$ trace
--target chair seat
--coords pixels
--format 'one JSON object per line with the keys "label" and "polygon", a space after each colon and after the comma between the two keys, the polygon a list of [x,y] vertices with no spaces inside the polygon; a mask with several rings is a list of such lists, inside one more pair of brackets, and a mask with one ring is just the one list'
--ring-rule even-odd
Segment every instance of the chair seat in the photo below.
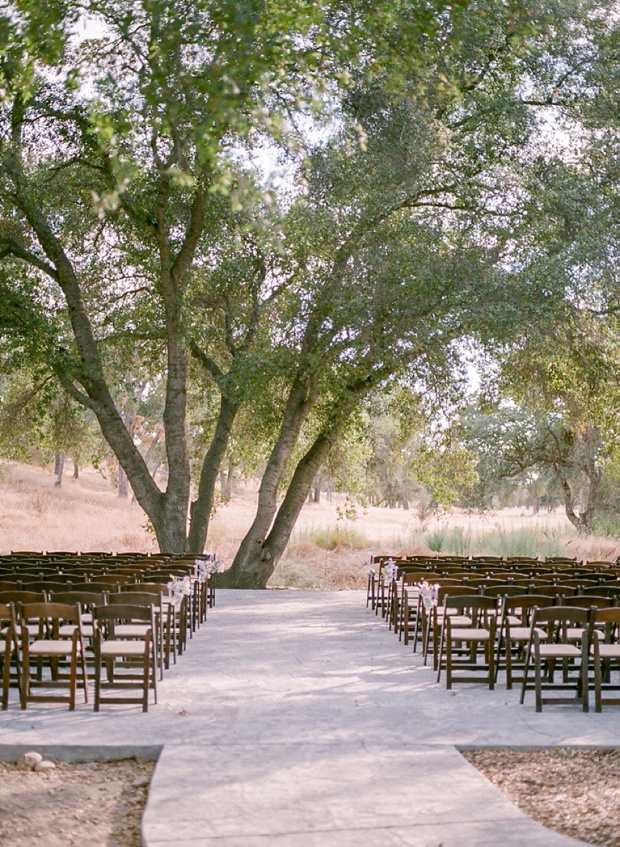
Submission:
{"label": "chair seat", "polygon": [[[531,631],[530,627],[516,626],[515,627],[511,626],[509,630],[509,636],[511,641],[528,641],[530,636]],[[546,633],[541,629],[535,627],[535,631],[541,639],[545,637]]]}
{"label": "chair seat", "polygon": [[[58,633],[60,638],[71,638],[75,629],[74,625],[67,624],[59,627]],[[93,629],[92,625],[82,625],[82,633],[83,637],[87,638],[91,638],[93,634]]]}
{"label": "chair seat", "polygon": [[488,641],[490,638],[490,634],[489,630],[482,628],[455,628],[451,627],[450,634],[453,641],[463,640],[474,641]]}
{"label": "chair seat", "polygon": [[138,640],[109,640],[102,643],[101,648],[101,656],[106,657],[112,657],[141,656],[145,653],[146,642]]}
{"label": "chair seat", "polygon": [[73,650],[73,645],[71,641],[65,640],[44,640],[35,641],[29,645],[29,652],[31,655],[62,656],[68,656],[72,654]]}
{"label": "chair seat", "polygon": [[545,659],[552,658],[579,658],[581,655],[581,648],[571,644],[541,644],[539,648],[540,656]]}
{"label": "chair seat", "polygon": [[114,633],[115,638],[144,638],[151,628],[149,624],[120,624],[115,626]]}
{"label": "chair seat", "polygon": [[[616,643],[614,644],[610,644],[600,643],[598,646],[598,653],[601,658],[605,659],[609,659],[620,658],[620,644]],[[594,648],[592,645],[591,650],[593,654]]]}

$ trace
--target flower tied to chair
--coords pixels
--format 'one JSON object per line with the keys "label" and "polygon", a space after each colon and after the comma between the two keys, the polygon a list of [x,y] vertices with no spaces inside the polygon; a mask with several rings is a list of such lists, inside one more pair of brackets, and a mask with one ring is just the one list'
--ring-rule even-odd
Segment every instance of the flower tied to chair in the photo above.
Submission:
{"label": "flower tied to chair", "polygon": [[209,554],[208,559],[196,559],[194,566],[195,576],[201,584],[205,582],[211,574],[223,572],[224,568],[223,563],[216,558],[215,554]]}
{"label": "flower tied to chair", "polygon": [[177,608],[181,606],[184,597],[190,595],[192,590],[191,585],[191,580],[189,576],[185,576],[181,578],[172,575],[171,581],[167,584],[172,604]]}
{"label": "flower tied to chair", "polygon": [[390,557],[385,563],[383,568],[383,572],[385,576],[388,580],[397,579],[398,577],[398,567],[395,561]]}
{"label": "flower tied to chair", "polygon": [[429,610],[437,605],[439,584],[430,584],[428,581],[424,580],[417,584],[425,609]]}

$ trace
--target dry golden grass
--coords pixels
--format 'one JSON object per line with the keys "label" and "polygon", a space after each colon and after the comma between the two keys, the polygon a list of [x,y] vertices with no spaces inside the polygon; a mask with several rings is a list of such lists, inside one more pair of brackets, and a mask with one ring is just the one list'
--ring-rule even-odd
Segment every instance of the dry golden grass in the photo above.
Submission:
{"label": "dry golden grass", "polygon": [[[369,507],[357,507],[357,516],[346,521],[339,518],[344,505],[340,496],[304,507],[290,543],[271,580],[272,585],[313,589],[366,587],[366,563],[371,553],[399,555],[429,552],[423,535],[429,531],[459,527],[475,536],[499,529],[507,533],[525,527],[562,538],[566,554],[582,559],[612,559],[620,554],[620,541],[599,538],[577,539],[561,511],[533,515],[525,509],[506,509],[496,513],[480,515],[455,511],[421,523],[415,511]],[[157,551],[155,539],[146,529],[146,516],[138,504],[117,497],[109,481],[92,469],[83,470],[78,481],[66,476],[60,489],[54,488],[54,477],[49,469],[17,464],[4,465],[4,479],[0,488],[0,554],[14,550]],[[253,518],[256,499],[256,486],[247,486],[236,491],[232,502],[219,508],[211,523],[208,545],[227,564],[231,562],[237,547]],[[326,538],[346,537],[347,533],[357,536],[356,550],[342,544],[332,549],[325,549]]]}

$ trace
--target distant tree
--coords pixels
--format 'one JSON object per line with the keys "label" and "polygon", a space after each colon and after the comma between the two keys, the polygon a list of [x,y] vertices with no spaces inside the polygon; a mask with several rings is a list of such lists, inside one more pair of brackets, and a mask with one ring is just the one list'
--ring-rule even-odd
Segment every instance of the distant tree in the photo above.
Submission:
{"label": "distant tree", "polygon": [[[230,586],[264,586],[281,555],[310,486],[364,395],[399,374],[422,384],[456,338],[501,336],[541,316],[551,299],[547,284],[514,274],[510,263],[523,237],[537,228],[527,216],[533,155],[545,143],[536,116],[550,105],[585,121],[571,103],[609,87],[609,78],[595,75],[608,3],[570,2],[548,11],[534,0],[515,5],[483,0],[473,3],[219,3],[154,0],[149,6],[52,0],[43,6],[11,2],[1,21],[0,113],[0,325],[19,353],[43,361],[70,396],[93,413],[166,551],[203,550],[219,472],[244,409],[257,418],[266,448],[257,514],[226,578]],[[165,489],[158,486],[120,411],[118,388],[124,357],[164,379],[163,438],[168,468]],[[217,394],[218,414],[202,424],[205,448],[200,459],[192,454],[188,401],[194,380]],[[269,192],[252,165],[269,139],[280,144],[291,177]],[[78,37],[81,13],[101,24],[89,40]],[[327,112],[332,124],[312,143],[313,116]],[[572,95],[555,104],[553,92]],[[193,499],[192,472],[199,485]]]}

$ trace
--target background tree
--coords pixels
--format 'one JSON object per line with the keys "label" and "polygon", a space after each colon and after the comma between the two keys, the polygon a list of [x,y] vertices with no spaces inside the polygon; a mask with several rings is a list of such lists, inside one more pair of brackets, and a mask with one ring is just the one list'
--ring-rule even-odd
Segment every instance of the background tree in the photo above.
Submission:
{"label": "background tree", "polygon": [[[537,101],[570,83],[571,92],[600,91],[607,81],[596,78],[596,41],[603,26],[604,3],[569,3],[548,14],[535,3],[399,4],[210,3],[157,0],[147,5],[50,3],[45,24],[35,4],[13,4],[3,20],[2,103],[0,114],[0,272],[3,324],[51,368],[68,394],[93,412],[165,550],[203,549],[217,476],[240,410],[271,402],[272,422],[256,517],[227,577],[231,585],[264,585],[281,554],[309,488],[352,412],[367,392],[404,371],[414,383],[429,378],[456,338],[475,332],[484,338],[515,330],[551,298],[537,280],[505,272],[520,233],[535,228],[524,215],[533,140],[543,141],[535,119],[540,102],[525,103],[525,94],[535,90]],[[160,490],[120,414],[114,378],[116,358],[130,350],[133,360],[164,376],[163,429],[168,473],[165,490]],[[188,391],[199,377],[219,398],[219,409],[201,465],[197,497],[191,505],[192,454],[188,439]],[[263,193],[249,163],[268,134],[289,150],[291,177],[280,197]],[[331,108],[334,131],[314,148],[293,126],[310,127],[312,109]],[[79,8],[103,24],[90,42],[73,37]],[[294,462],[300,444],[309,448]]]}

